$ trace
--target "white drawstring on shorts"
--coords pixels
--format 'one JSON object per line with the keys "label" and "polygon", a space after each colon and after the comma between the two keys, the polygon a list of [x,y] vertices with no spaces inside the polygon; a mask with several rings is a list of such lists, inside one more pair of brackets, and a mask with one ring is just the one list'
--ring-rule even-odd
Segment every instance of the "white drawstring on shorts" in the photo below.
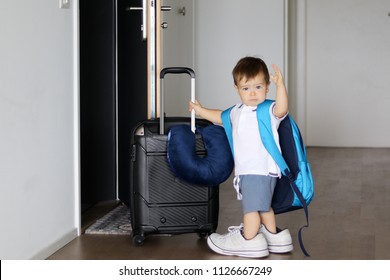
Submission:
{"label": "white drawstring on shorts", "polygon": [[240,189],[240,185],[239,187],[240,180],[239,176],[235,176],[233,180],[233,185],[237,193],[237,198],[238,200],[242,200],[242,195]]}

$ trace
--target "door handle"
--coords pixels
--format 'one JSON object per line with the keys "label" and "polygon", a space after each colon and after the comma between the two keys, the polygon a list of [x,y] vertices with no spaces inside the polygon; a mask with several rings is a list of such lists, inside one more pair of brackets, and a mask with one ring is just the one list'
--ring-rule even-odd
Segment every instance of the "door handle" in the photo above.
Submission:
{"label": "door handle", "polygon": [[147,6],[146,1],[148,0],[142,0],[142,7],[128,7],[127,6],[126,11],[142,11],[142,23],[141,27],[142,35],[142,39],[143,41],[147,40]]}
{"label": "door handle", "polygon": [[[141,27],[142,35],[142,39],[143,41],[147,40],[147,12],[146,1],[148,0],[142,0],[142,7],[128,7],[127,6],[126,11],[142,11],[142,23]],[[171,11],[172,7],[170,6],[161,6],[161,11]],[[162,27],[165,28],[167,27]]]}
{"label": "door handle", "polygon": [[161,6],[161,11],[171,11],[172,7],[170,6]]}

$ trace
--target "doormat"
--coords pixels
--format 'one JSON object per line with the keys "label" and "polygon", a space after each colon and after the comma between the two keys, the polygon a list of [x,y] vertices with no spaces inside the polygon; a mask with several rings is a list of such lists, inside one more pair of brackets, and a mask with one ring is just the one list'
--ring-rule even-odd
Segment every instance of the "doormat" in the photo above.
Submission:
{"label": "doormat", "polygon": [[128,206],[124,205],[120,205],[112,210],[101,218],[96,221],[93,225],[86,229],[85,234],[106,234],[125,235],[129,235],[132,230],[130,219],[130,210]]}

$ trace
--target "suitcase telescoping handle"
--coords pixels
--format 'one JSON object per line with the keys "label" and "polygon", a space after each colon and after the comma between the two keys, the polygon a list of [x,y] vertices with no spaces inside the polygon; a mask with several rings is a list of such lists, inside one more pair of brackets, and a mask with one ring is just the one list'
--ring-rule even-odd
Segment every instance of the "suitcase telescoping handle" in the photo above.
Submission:
{"label": "suitcase telescoping handle", "polygon": [[[161,86],[160,97],[160,134],[164,134],[164,101],[165,103],[164,96],[164,78],[166,74],[186,74],[190,75],[191,79],[191,97],[190,97],[192,102],[195,102],[195,73],[191,68],[185,67],[169,67],[161,70],[160,75]],[[191,115],[191,129],[195,134],[195,112],[196,111],[192,110]]]}

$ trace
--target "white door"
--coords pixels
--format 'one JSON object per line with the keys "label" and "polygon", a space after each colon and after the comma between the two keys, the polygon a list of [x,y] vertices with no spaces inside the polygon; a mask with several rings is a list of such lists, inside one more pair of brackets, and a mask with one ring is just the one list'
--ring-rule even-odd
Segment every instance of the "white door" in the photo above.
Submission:
{"label": "white door", "polygon": [[389,113],[390,103],[390,0],[345,0],[341,1],[335,0],[312,0],[307,2],[307,145],[316,146],[373,147],[390,147],[390,117]]}

